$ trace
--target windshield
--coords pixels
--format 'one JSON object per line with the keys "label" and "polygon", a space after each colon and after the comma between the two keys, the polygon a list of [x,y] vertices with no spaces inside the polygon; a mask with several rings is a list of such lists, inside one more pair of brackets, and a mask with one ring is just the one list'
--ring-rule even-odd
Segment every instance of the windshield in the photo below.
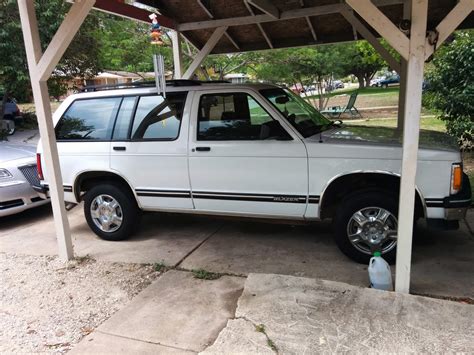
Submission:
{"label": "windshield", "polygon": [[277,108],[298,131],[305,138],[318,133],[328,128],[333,125],[332,121],[326,118],[312,106],[299,96],[287,89],[277,88],[259,90],[261,94]]}

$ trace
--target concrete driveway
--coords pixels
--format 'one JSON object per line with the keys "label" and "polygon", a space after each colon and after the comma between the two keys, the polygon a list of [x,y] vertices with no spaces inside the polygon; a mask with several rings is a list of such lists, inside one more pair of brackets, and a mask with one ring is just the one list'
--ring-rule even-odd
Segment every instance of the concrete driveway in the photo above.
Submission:
{"label": "concrete driveway", "polygon": [[[118,242],[109,242],[99,239],[89,229],[83,216],[82,205],[69,212],[76,256],[88,255],[99,260],[136,263],[163,263],[170,267],[187,270],[198,269],[233,275],[246,275],[254,273],[282,274],[344,282],[357,286],[368,286],[367,267],[353,262],[343,255],[332,240],[330,223],[317,223],[309,225],[283,225],[244,220],[232,220],[220,218],[159,213],[148,213],[144,215],[138,233],[128,241]],[[422,227],[418,228],[413,250],[412,283],[412,292],[417,294],[474,298],[474,238],[463,222],[460,230],[453,232],[432,232]],[[0,252],[36,255],[53,255],[58,254],[53,221],[49,206],[0,219]],[[474,225],[474,209],[469,212],[470,225]]]}

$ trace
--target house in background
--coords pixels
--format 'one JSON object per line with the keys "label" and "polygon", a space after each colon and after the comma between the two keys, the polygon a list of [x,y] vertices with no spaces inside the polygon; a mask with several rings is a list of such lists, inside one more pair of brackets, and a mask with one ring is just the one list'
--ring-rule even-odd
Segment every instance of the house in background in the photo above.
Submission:
{"label": "house in background", "polygon": [[224,75],[224,79],[229,81],[232,83],[244,83],[248,81],[249,80],[249,76],[247,74],[241,73],[233,73],[229,74]]}

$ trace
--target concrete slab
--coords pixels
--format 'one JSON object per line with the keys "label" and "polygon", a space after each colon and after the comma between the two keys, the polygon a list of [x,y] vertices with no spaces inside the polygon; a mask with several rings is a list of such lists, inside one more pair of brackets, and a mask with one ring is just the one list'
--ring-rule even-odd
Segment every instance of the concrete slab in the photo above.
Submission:
{"label": "concrete slab", "polygon": [[225,326],[228,319],[234,317],[237,300],[243,290],[244,278],[225,276],[213,281],[195,279],[191,272],[173,271],[166,273],[131,301],[126,307],[115,314],[107,321],[97,329],[104,333],[191,351],[202,351],[209,345],[213,343],[219,333]]}
{"label": "concrete slab", "polygon": [[[326,279],[343,282],[359,286],[369,286],[367,266],[355,263],[343,255],[334,243],[331,233],[331,226],[325,222],[307,226],[276,225],[254,222],[228,222],[218,232],[185,260],[181,266],[187,269],[196,269],[201,268],[211,271],[239,274],[260,273],[273,273]],[[474,239],[463,222],[459,231],[435,232],[428,230],[422,225],[418,228],[413,248],[411,291],[416,293],[445,296],[474,298]],[[469,214],[474,214],[472,208]]]}
{"label": "concrete slab", "polygon": [[232,354],[236,353],[243,354],[274,354],[274,351],[269,347],[268,340],[264,333],[256,331],[256,326],[252,323],[244,319],[231,319],[223,330],[214,344],[202,352],[200,353],[208,355],[214,354],[218,355],[225,354]]}
{"label": "concrete slab", "polygon": [[137,354],[144,355],[167,354],[195,354],[192,352],[152,343],[139,341],[127,338],[119,337],[99,332],[94,332],[86,337],[78,345],[68,352],[68,354],[77,355],[102,354],[122,354]]}
{"label": "concrete slab", "polygon": [[367,286],[367,277],[366,266],[357,264],[343,256],[332,239],[330,223],[320,223],[312,225],[283,225],[253,222],[243,222],[228,222],[217,233],[184,261],[181,266],[187,269],[197,269],[202,268],[209,271],[233,273],[246,275],[250,273],[271,273],[320,278],[328,278],[339,281],[352,283]]}
{"label": "concrete slab", "polygon": [[[117,262],[146,263],[163,262],[167,265],[174,266],[204,240],[218,230],[222,223],[205,217],[185,215],[148,213],[143,215],[140,227],[135,236],[128,240],[119,242],[112,242],[101,240],[90,230],[85,220],[82,205],[75,208],[68,213],[73,238],[75,254],[79,256],[89,255],[94,258],[107,261]],[[0,251],[10,253],[36,255],[57,255],[57,245],[53,219],[49,207],[32,210],[24,215],[12,216],[7,218],[0,228]]]}
{"label": "concrete slab", "polygon": [[[236,318],[245,320],[252,325],[262,324],[268,337],[274,344],[280,353],[290,354],[351,352],[358,353],[412,353],[452,353],[456,352],[469,353],[474,352],[474,307],[453,302],[356,287],[342,283],[279,275],[250,274],[246,281],[244,291],[238,302]],[[225,342],[231,332],[234,339],[242,338],[241,344],[246,344],[252,339],[248,335],[250,325],[242,330],[241,323],[229,322],[214,344],[206,350],[211,353],[226,353],[229,349]]]}

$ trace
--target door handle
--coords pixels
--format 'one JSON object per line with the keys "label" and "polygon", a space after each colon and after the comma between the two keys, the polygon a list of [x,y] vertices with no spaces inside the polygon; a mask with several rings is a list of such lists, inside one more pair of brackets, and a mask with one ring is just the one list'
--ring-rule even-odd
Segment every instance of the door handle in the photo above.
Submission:
{"label": "door handle", "polygon": [[126,147],[122,146],[115,146],[114,145],[113,150],[118,151],[125,151],[126,149]]}
{"label": "door handle", "polygon": [[211,148],[209,147],[196,147],[195,150],[199,152],[207,152],[211,150]]}

